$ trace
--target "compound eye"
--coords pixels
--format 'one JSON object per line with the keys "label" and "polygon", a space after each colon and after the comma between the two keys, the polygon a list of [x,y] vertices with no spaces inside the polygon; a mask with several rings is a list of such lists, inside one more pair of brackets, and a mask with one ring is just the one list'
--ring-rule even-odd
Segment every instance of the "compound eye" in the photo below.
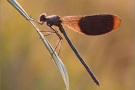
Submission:
{"label": "compound eye", "polygon": [[45,22],[46,20],[46,14],[44,13],[40,15],[39,20],[41,22]]}

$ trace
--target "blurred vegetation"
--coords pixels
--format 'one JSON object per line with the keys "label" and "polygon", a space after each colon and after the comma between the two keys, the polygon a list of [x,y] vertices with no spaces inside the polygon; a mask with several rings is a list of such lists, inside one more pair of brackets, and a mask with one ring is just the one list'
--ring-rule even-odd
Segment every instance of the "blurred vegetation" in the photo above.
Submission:
{"label": "blurred vegetation", "polygon": [[[135,22],[134,13],[134,0],[74,0],[17,0],[21,5],[31,17],[37,19],[41,13],[47,13],[47,15],[51,15],[55,14],[60,16],[69,15],[85,15],[106,13],[115,14],[122,18],[122,23],[120,27],[115,31],[104,35],[98,36],[88,36],[82,35],[71,30],[66,27],[65,28],[71,40],[79,52],[85,60],[100,81],[101,87],[96,86],[94,82],[76,57],[73,52],[68,45],[65,39],[63,41],[60,56],[67,68],[69,74],[70,84],[70,89],[73,90],[130,90],[134,90],[135,81],[135,69],[134,65],[135,53],[134,49],[135,44],[134,29]],[[43,43],[40,39],[38,35],[32,25],[26,20],[10,5],[5,0],[1,0],[1,27],[0,33],[1,51],[1,86],[2,90],[65,90],[65,86],[61,75],[56,66],[52,61],[50,56],[47,51]],[[56,43],[58,39],[56,35],[51,35],[46,37],[55,48]],[[42,30],[50,30],[46,25],[38,27]]]}

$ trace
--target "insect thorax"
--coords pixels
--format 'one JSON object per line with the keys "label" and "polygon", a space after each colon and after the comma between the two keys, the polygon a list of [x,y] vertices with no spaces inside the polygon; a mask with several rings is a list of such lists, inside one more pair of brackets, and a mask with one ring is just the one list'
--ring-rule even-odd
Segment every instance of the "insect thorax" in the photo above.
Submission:
{"label": "insect thorax", "polygon": [[60,17],[56,15],[50,15],[52,16],[48,16],[46,17],[47,21],[47,25],[52,26],[52,25],[59,26],[61,23]]}

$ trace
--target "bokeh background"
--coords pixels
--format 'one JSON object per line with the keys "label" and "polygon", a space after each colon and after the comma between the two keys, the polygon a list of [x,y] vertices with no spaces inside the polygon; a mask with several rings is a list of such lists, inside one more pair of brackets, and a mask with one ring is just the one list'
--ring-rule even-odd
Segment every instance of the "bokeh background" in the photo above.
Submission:
{"label": "bokeh background", "polygon": [[[63,40],[61,52],[60,57],[66,66],[69,75],[70,83],[70,89],[73,90],[134,90],[135,84],[135,69],[134,65],[135,53],[135,39],[134,35],[135,35],[134,29],[135,21],[134,23],[135,18],[134,9],[134,0],[17,0],[21,5],[30,16],[37,19],[41,13],[45,13],[48,15],[57,15],[61,16],[68,15],[86,15],[106,13],[115,14],[119,16],[122,20],[122,24],[116,31],[106,34],[99,36],[90,36],[82,35],[71,30],[65,27],[67,33],[78,51],[85,60],[99,80],[101,85],[100,87],[95,84],[78,59],[70,48],[65,39]],[[1,21],[0,40],[1,50],[1,90],[65,90],[65,86],[61,74],[52,60],[48,52],[36,31],[30,23],[25,19],[5,0],[1,0],[1,13],[0,17]],[[51,35],[46,37],[53,46],[54,48],[58,40],[56,35]],[[41,30],[50,30],[46,25],[42,26],[38,25]]]}

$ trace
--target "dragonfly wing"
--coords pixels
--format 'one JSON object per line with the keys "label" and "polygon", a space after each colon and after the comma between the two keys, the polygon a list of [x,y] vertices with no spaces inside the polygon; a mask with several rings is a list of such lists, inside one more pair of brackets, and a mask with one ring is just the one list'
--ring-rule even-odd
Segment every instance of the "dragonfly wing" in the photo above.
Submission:
{"label": "dragonfly wing", "polygon": [[78,25],[79,25],[79,22],[80,18],[84,17],[82,16],[64,16],[59,18],[62,20],[62,24],[63,24],[69,28],[77,32],[81,33],[81,30]]}
{"label": "dragonfly wing", "polygon": [[121,19],[117,16],[109,14],[99,14],[99,15],[83,16],[67,16],[61,17],[62,23],[63,24],[72,29],[78,32],[80,32],[87,35],[99,35],[104,34],[111,31],[115,29],[120,25],[121,21]]}

